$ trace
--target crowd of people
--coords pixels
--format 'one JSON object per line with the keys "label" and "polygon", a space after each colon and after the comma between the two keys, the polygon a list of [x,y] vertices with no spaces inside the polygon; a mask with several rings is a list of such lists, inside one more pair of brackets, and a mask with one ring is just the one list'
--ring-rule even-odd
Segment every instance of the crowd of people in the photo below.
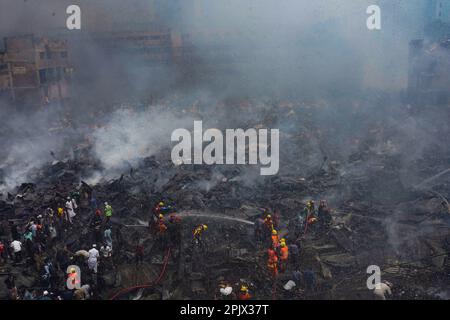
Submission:
{"label": "crowd of people", "polygon": [[[62,205],[46,209],[41,213],[33,215],[23,224],[10,221],[6,232],[4,226],[0,230],[0,267],[9,264],[13,266],[25,266],[32,269],[39,274],[39,283],[36,287],[17,286],[15,274],[10,272],[4,281],[11,300],[76,300],[99,299],[103,288],[102,280],[97,274],[115,270],[113,255],[117,247],[121,246],[121,241],[114,240],[112,218],[114,209],[107,201],[100,207],[94,195],[90,197],[89,206],[90,216],[87,234],[80,234],[80,224],[86,224],[77,219],[78,211],[77,194],[70,194]],[[275,210],[272,215],[267,209],[254,221],[254,237],[255,245],[262,250],[266,250],[266,264],[267,278],[272,280],[274,284],[279,280],[281,275],[288,275],[280,278],[288,280],[281,286],[287,292],[302,292],[313,293],[315,289],[315,275],[312,270],[300,268],[301,245],[308,233],[315,233],[331,224],[331,214],[326,201],[321,200],[317,209],[314,201],[310,200],[291,223],[282,225],[280,212]],[[155,242],[155,246],[163,250],[176,246],[182,242],[182,218],[176,212],[175,207],[160,200],[153,208],[149,223],[149,231]],[[214,299],[231,299],[246,300],[255,299],[251,284],[243,281],[232,285],[223,278]],[[208,225],[202,223],[192,228],[192,246],[194,250],[207,250],[203,236],[208,232]],[[145,246],[141,238],[136,240],[134,247],[134,260],[137,268],[144,263]],[[92,243],[87,247],[70,250],[65,240],[71,234],[85,239],[84,243]],[[391,287],[390,283],[374,292],[377,297],[384,297],[389,293]],[[117,239],[122,238],[118,229]]]}
{"label": "crowd of people", "polygon": [[[102,267],[102,272],[114,269],[113,257],[113,242],[111,218],[113,214],[113,207],[106,202],[102,207],[98,206],[95,197],[91,196],[90,205],[92,213],[87,226],[83,225],[85,221],[77,220],[77,214],[79,193],[75,192],[53,208],[49,207],[40,213],[32,215],[26,222],[10,220],[7,224],[3,222],[0,229],[0,267],[8,265],[12,266],[12,271],[16,268],[21,268],[39,275],[39,281],[34,281],[32,286],[16,285],[17,279],[14,273],[10,271],[4,282],[9,292],[9,298],[13,300],[70,300],[74,299],[83,300],[93,298],[98,298],[102,285],[96,276],[98,272],[100,260]],[[86,241],[92,241],[91,247],[70,250],[67,243],[72,235],[82,237]],[[85,227],[89,230],[86,234],[79,234]],[[75,279],[82,279],[82,281],[71,281]]]}

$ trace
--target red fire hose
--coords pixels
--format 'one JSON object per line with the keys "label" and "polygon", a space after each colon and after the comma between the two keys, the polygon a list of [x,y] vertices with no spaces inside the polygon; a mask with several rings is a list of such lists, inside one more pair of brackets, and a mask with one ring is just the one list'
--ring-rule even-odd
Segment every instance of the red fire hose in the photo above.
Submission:
{"label": "red fire hose", "polygon": [[161,271],[157,279],[148,284],[139,285],[125,288],[121,290],[115,294],[110,298],[110,300],[114,300],[116,298],[121,295],[137,289],[148,288],[149,288],[159,283],[162,279],[165,274],[170,255],[171,252],[171,248],[169,248],[164,258],[163,262],[163,266]]}

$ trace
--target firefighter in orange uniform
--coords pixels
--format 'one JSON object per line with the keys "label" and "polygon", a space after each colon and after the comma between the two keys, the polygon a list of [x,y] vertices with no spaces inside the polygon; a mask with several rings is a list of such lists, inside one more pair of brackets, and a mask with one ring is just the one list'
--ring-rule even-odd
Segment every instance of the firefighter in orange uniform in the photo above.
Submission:
{"label": "firefighter in orange uniform", "polygon": [[243,285],[242,284],[240,291],[238,295],[238,299],[241,300],[250,300],[252,298],[251,294],[250,294],[247,286]]}
{"label": "firefighter in orange uniform", "polygon": [[273,249],[275,248],[269,248],[268,251],[268,257],[267,266],[269,270],[270,273],[274,278],[278,276],[278,258],[275,250]]}
{"label": "firefighter in orange uniform", "polygon": [[286,244],[285,239],[282,239],[280,245],[281,246],[280,251],[280,270],[281,272],[285,272],[287,267],[288,262],[289,250],[287,245]]}

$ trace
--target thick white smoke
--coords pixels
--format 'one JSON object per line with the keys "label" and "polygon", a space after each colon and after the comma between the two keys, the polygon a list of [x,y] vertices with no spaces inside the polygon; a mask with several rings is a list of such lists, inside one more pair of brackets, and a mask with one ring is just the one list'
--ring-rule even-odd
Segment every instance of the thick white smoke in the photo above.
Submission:
{"label": "thick white smoke", "polygon": [[163,149],[171,147],[171,135],[172,131],[178,128],[190,128],[193,124],[193,120],[188,117],[178,117],[174,113],[164,110],[161,106],[154,109],[146,111],[136,111],[126,108],[122,108],[114,112],[106,125],[96,130],[93,134],[94,152],[95,156],[99,159],[106,170],[120,169],[140,159],[154,155]]}

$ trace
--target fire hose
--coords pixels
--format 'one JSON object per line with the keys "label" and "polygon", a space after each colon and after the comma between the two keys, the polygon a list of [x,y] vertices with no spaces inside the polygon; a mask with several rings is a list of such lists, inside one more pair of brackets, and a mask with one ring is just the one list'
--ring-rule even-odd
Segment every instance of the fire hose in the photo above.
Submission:
{"label": "fire hose", "polygon": [[150,283],[125,288],[121,290],[115,294],[110,298],[110,300],[114,300],[119,296],[123,294],[128,293],[134,290],[139,289],[149,288],[153,286],[158,284],[162,279],[165,274],[169,259],[171,251],[171,248],[169,247],[163,261],[163,266],[159,275],[158,278]]}

